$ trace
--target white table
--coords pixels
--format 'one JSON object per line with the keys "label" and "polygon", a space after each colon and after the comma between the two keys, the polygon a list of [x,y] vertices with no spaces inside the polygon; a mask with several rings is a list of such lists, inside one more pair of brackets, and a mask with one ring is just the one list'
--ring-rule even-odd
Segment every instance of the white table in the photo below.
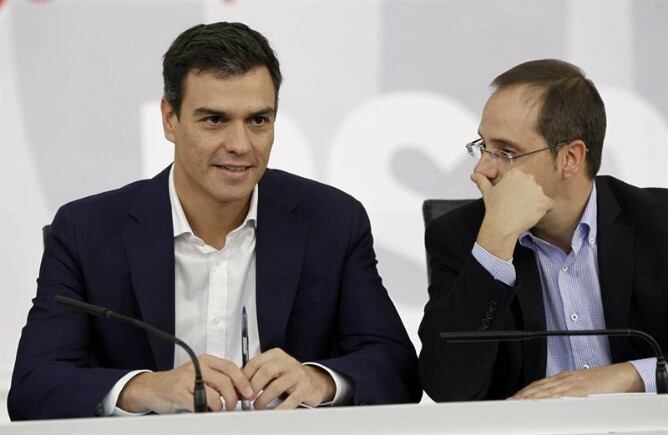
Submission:
{"label": "white table", "polygon": [[668,396],[642,395],[630,396],[524,401],[461,402],[424,405],[400,405],[333,408],[311,410],[238,412],[210,414],[188,414],[131,418],[106,418],[49,420],[0,424],[1,435],[26,434],[189,434],[268,434],[285,433],[296,434],[371,433],[380,434],[403,433],[486,434],[668,434]]}

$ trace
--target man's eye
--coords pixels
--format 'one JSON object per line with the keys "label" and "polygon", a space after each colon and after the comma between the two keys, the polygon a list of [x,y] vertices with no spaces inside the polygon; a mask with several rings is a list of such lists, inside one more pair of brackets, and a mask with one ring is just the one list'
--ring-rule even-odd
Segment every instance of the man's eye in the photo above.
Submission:
{"label": "man's eye", "polygon": [[222,122],[222,118],[219,116],[210,116],[205,118],[204,119],[204,120],[207,124],[212,125],[218,125]]}
{"label": "man's eye", "polygon": [[260,126],[266,124],[267,122],[268,121],[266,116],[254,116],[251,121],[253,125]]}

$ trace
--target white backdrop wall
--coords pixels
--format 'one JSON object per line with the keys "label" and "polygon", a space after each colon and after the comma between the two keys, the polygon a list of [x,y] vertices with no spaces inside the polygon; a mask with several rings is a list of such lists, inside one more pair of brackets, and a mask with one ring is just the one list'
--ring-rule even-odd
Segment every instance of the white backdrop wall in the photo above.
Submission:
{"label": "white backdrop wall", "polygon": [[557,57],[579,64],[597,84],[606,103],[609,125],[601,173],[615,175],[641,186],[668,186],[668,26],[668,3],[660,0],[614,1],[325,1],[249,0],[133,1],[0,0],[0,240],[0,398],[8,386],[18,340],[33,293],[41,254],[41,225],[49,223],[58,207],[68,201],[154,175],[170,162],[173,146],[162,136],[158,104],[161,94],[161,57],[175,36],[193,24],[223,20],[245,22],[266,35],[279,55],[285,78],[270,166],[289,170],[342,188],[364,202],[372,222],[381,275],[418,350],[417,327],[427,298],[421,203],[426,197],[463,198],[479,196],[467,177],[474,163],[466,160],[463,144],[476,137],[478,119],[493,77],[512,66],[529,59]]}

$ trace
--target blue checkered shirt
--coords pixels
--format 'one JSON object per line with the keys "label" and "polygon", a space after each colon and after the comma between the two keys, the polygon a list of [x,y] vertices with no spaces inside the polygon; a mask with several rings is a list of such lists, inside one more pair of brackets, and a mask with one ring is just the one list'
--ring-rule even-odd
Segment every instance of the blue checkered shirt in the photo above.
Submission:
{"label": "blue checkered shirt", "polygon": [[[604,329],[605,325],[598,273],[597,215],[596,190],[595,184],[582,217],[574,232],[571,244],[571,251],[567,254],[559,248],[527,232],[520,235],[519,244],[534,251],[542,286],[546,325],[549,330]],[[561,372],[607,365],[611,363],[608,338],[601,336],[575,336],[571,337],[548,337],[546,376],[551,376]],[[516,275],[512,260],[504,261],[490,253],[476,243],[471,252],[478,262],[496,279],[509,286],[515,286]],[[656,357],[630,361],[643,379],[646,392],[656,392],[655,373]]]}

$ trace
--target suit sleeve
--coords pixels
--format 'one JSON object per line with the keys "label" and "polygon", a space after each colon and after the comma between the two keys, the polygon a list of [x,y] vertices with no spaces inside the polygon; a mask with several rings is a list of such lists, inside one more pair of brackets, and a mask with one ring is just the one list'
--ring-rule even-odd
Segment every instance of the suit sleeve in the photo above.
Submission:
{"label": "suit sleeve", "polygon": [[38,280],[37,293],[20,338],[8,401],[8,409],[11,420],[75,417],[92,417],[98,413],[98,405],[113,386],[129,370],[99,368],[90,349],[95,347],[90,320],[86,315],[69,311],[55,304],[53,297],[57,294],[80,300],[85,300],[85,279],[82,274],[78,257],[75,228],[69,216],[68,210],[65,206],[59,210],[54,219],[47,237]]}
{"label": "suit sleeve", "polygon": [[417,360],[414,348],[378,274],[369,219],[362,205],[355,200],[351,213],[351,222],[347,255],[342,274],[338,321],[338,342],[339,356],[317,362],[351,378],[355,386],[351,403],[357,405],[419,402],[422,392],[417,375]]}
{"label": "suit sleeve", "polygon": [[457,401],[485,399],[487,395],[498,351],[498,343],[465,343],[447,344],[438,334],[444,331],[466,331],[503,330],[514,293],[514,289],[496,280],[476,259],[472,253],[476,229],[455,228],[449,215],[433,222],[427,229],[425,236],[425,244],[430,257],[431,279],[429,298],[419,330],[422,347],[419,359],[419,373],[422,384],[428,395],[436,401]]}

